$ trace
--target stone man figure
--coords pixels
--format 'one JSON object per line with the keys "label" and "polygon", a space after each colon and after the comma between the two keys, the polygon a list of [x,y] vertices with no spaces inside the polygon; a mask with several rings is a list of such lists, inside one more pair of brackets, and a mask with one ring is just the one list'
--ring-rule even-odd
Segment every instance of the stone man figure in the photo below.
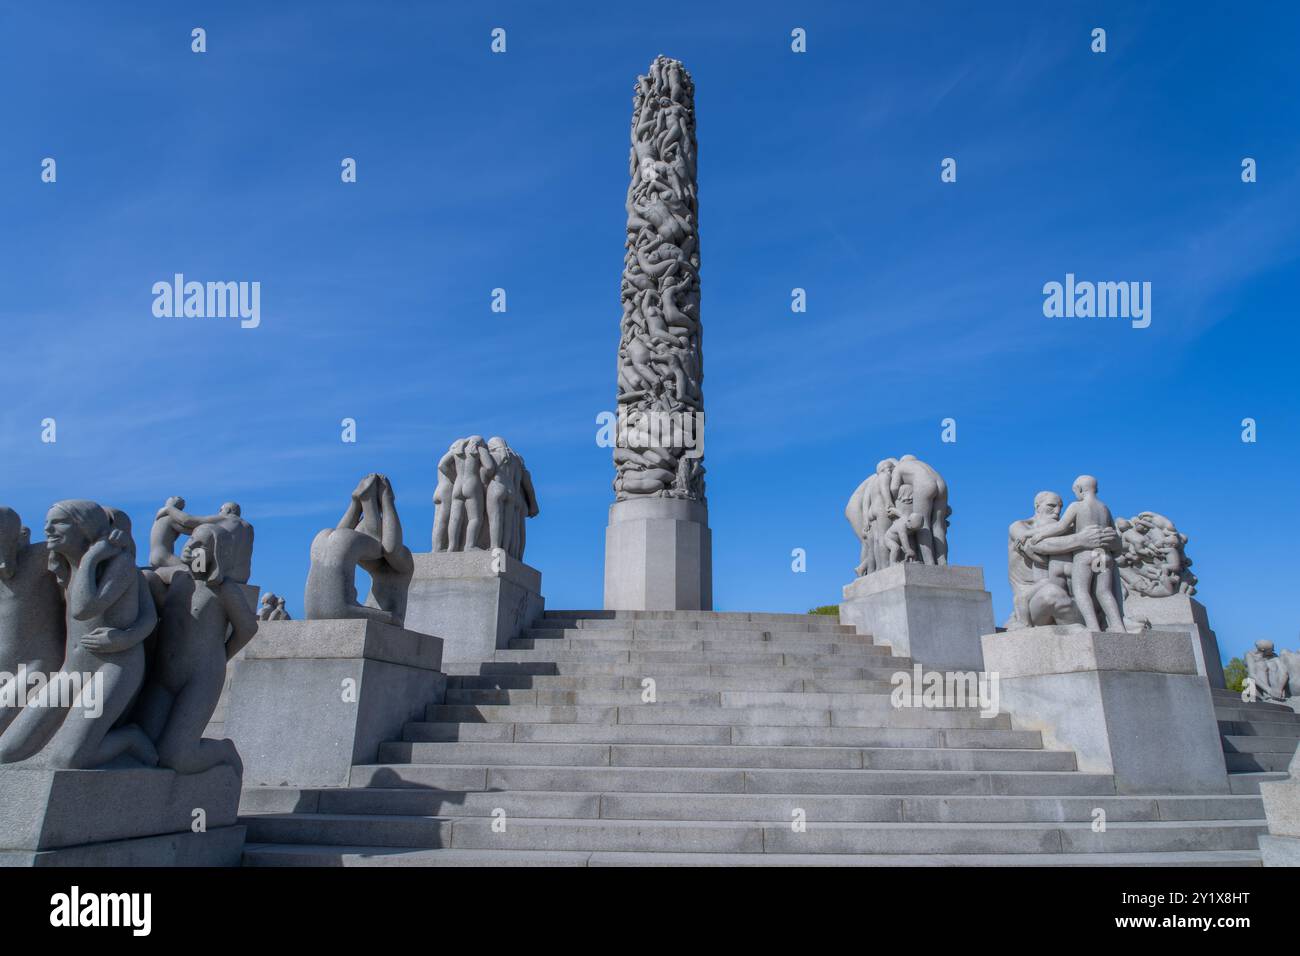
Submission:
{"label": "stone man figure", "polygon": [[[1079,549],[1071,556],[1070,591],[1087,629],[1096,631],[1104,628],[1110,631],[1125,631],[1123,617],[1115,592],[1116,582],[1114,555],[1119,548],[1117,542],[1103,546]],[[1035,529],[1028,543],[1031,548],[1039,547],[1045,539],[1097,529],[1115,530],[1114,520],[1109,509],[1097,496],[1097,479],[1083,474],[1075,480],[1073,487],[1077,500],[1069,505],[1059,520]]]}
{"label": "stone man figure", "polygon": [[1253,649],[1245,654],[1245,660],[1248,676],[1254,680],[1254,684],[1260,698],[1269,701],[1284,701],[1288,695],[1288,675],[1283,663],[1274,652],[1274,643],[1269,640],[1258,640]]}
{"label": "stone man figure", "polygon": [[489,545],[493,550],[502,549],[513,558],[522,561],[525,542],[525,520],[539,514],[536,496],[529,473],[521,459],[501,437],[492,437],[487,446],[497,467],[487,489],[487,513],[489,533]]}
{"label": "stone man figure", "polygon": [[[65,640],[63,598],[55,576],[48,566],[49,554],[45,542],[30,543],[30,529],[23,527],[16,511],[0,505],[0,701],[24,701],[30,685],[20,673],[48,675],[58,670],[63,661]],[[19,707],[0,704],[0,733],[18,715]],[[4,687],[4,681],[14,681],[14,687]]]}

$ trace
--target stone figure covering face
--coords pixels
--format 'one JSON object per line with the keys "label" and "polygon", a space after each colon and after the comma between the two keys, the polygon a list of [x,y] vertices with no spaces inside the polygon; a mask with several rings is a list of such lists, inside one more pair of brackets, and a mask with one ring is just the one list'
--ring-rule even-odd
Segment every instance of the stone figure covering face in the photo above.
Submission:
{"label": "stone figure covering face", "polygon": [[[29,530],[23,526],[15,510],[0,506],[0,701],[25,700],[29,686],[25,679],[20,683],[20,667],[30,674],[47,675],[57,670],[63,662],[65,643],[64,605],[58,582],[48,566],[48,551],[44,542],[31,544]],[[20,707],[0,704],[0,733],[19,714]]]}
{"label": "stone figure covering face", "polygon": [[[371,473],[362,480],[352,494],[352,501],[337,527],[319,532],[311,545],[311,562],[305,594],[305,616],[308,620],[362,618],[400,626],[404,620],[409,584],[415,566],[409,549],[404,545],[392,487],[387,477]],[[372,587],[365,604],[358,604],[355,577],[358,565],[370,575]]]}
{"label": "stone figure covering face", "polygon": [[223,763],[242,773],[242,764],[232,741],[203,739],[203,733],[217,706],[225,679],[227,662],[253,638],[259,626],[242,584],[228,577],[228,569],[246,566],[250,557],[242,553],[247,540],[238,527],[220,520],[195,527],[181,555],[183,565],[166,577],[155,574],[150,584],[161,610],[157,641],[150,658],[147,677],[135,714],[136,722],[155,744],[160,765],[182,773],[198,773]]}
{"label": "stone figure covering face", "polygon": [[618,369],[619,436],[614,453],[616,498],[620,500],[640,496],[672,497],[704,501],[705,489],[698,422],[703,410],[696,174],[696,149],[693,81],[680,62],[659,56],[636,84],[629,165],[630,183],[626,201],[627,232]]}
{"label": "stone figure covering face", "polygon": [[1168,518],[1153,512],[1143,512],[1129,520],[1119,519],[1116,524],[1120,532],[1123,549],[1117,561],[1126,596],[1161,597],[1183,593],[1190,596],[1196,593],[1197,577],[1189,570],[1192,563],[1185,553],[1186,535],[1181,534]]}
{"label": "stone figure covering face", "polygon": [[1034,516],[1011,523],[1008,534],[1008,573],[1013,595],[1013,613],[1004,626],[1007,630],[1046,625],[1083,625],[1084,619],[1072,596],[1073,555],[1080,552],[1086,553],[1118,547],[1118,536],[1114,528],[1096,525],[1074,533],[1038,538],[1039,531],[1058,527],[1063,501],[1055,492],[1041,491],[1034,498]]}
{"label": "stone figure covering face", "polygon": [[158,760],[150,739],[136,725],[120,723],[142,686],[146,664],[143,643],[157,624],[157,613],[144,579],[134,565],[134,548],[124,531],[125,515],[84,499],[59,501],[48,513],[45,526],[49,566],[64,594],[66,643],[63,666],[50,683],[80,690],[65,696],[47,692],[42,701],[36,691],[0,738],[0,764],[33,758],[44,766],[67,769],[94,769],[126,757],[150,766]]}
{"label": "stone figure covering face", "polygon": [[1245,660],[1248,676],[1254,680],[1255,687],[1261,699],[1272,701],[1286,700],[1288,693],[1288,674],[1282,662],[1275,654],[1273,642],[1268,640],[1258,640],[1253,649],[1245,654]]}

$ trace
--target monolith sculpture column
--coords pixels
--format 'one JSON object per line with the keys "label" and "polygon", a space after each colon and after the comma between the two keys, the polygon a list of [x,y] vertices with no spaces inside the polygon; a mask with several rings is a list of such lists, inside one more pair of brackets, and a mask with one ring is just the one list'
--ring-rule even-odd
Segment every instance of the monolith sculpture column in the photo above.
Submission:
{"label": "monolith sculpture column", "polygon": [[622,310],[617,392],[618,416],[614,455],[616,500],[610,509],[606,540],[604,604],[607,609],[712,609],[711,536],[707,519],[703,459],[703,411],[696,147],[693,80],[680,62],[660,55],[636,84],[631,132],[626,253],[621,292]]}

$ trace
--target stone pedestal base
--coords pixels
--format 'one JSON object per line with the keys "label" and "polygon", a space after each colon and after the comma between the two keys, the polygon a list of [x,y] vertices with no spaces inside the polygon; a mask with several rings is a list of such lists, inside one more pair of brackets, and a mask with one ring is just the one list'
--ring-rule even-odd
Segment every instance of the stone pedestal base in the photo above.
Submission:
{"label": "stone pedestal base", "polygon": [[496,649],[503,648],[542,615],[541,572],[500,552],[473,549],[463,552],[414,553],[414,572],[410,584],[404,625],[408,630],[438,636],[442,641],[444,663],[479,663],[490,659]]}
{"label": "stone pedestal base", "polygon": [[984,662],[990,677],[996,676],[1002,710],[1009,712],[1015,729],[1040,730],[1046,748],[1074,750],[1081,771],[1114,775],[1118,793],[1225,793],[1229,791],[1218,726],[1208,685],[1196,671],[1191,640],[1186,633],[1147,631],[1137,635],[1093,631],[1048,625],[983,636]]}
{"label": "stone pedestal base", "polygon": [[399,739],[405,723],[422,717],[426,706],[444,700],[446,679],[440,672],[442,643],[439,638],[363,619],[261,622],[258,634],[237,666],[225,728],[245,762],[245,786],[346,786],[352,764],[376,762],[380,742]]}
{"label": "stone pedestal base", "polygon": [[983,670],[981,635],[995,631],[991,597],[984,587],[982,568],[908,563],[890,566],[858,579],[843,588],[843,601],[840,605],[840,622],[855,626],[859,633],[872,635],[876,642],[890,645],[895,654],[909,657],[934,670]]}
{"label": "stone pedestal base", "polygon": [[604,608],[612,610],[712,610],[711,534],[705,505],[693,500],[646,497],[615,502],[610,508],[606,539],[604,593]]}
{"label": "stone pedestal base", "polygon": [[241,780],[234,769],[223,765],[198,774],[183,775],[164,769],[50,770],[21,763],[0,767],[0,866],[236,866],[241,861],[245,828],[236,824]]}
{"label": "stone pedestal base", "polygon": [[1288,779],[1260,783],[1260,792],[1268,824],[1269,833],[1259,838],[1262,861],[1265,866],[1280,866],[1293,867],[1300,866],[1300,781],[1294,775],[1298,764],[1292,760],[1292,776]]}
{"label": "stone pedestal base", "polygon": [[1127,618],[1149,622],[1156,631],[1184,631],[1192,637],[1197,672],[1206,676],[1212,688],[1222,689],[1226,687],[1222,663],[1215,633],[1210,627],[1206,610],[1202,603],[1184,594],[1157,598],[1130,596],[1124,599],[1124,611]]}

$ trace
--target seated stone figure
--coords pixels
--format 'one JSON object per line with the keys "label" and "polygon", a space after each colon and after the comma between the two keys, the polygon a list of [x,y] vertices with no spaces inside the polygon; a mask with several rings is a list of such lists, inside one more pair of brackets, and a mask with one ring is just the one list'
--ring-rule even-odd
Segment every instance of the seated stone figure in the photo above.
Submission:
{"label": "seated stone figure", "polygon": [[1248,677],[1252,679],[1259,699],[1270,701],[1282,701],[1288,697],[1288,674],[1282,662],[1274,652],[1274,643],[1268,640],[1258,640],[1253,649],[1244,656]]}
{"label": "seated stone figure", "polygon": [[50,568],[64,596],[66,645],[62,667],[47,686],[28,695],[26,705],[0,737],[0,764],[33,759],[45,766],[62,769],[95,769],[125,758],[150,766],[157,762],[157,753],[148,737],[136,725],[120,723],[139,692],[147,666],[143,643],[156,627],[157,613],[144,578],[136,568],[126,515],[86,500],[76,499],[57,502],[47,514],[45,530]]}
{"label": "seated stone figure", "polygon": [[[352,494],[352,501],[337,527],[320,531],[311,545],[311,562],[305,593],[305,616],[308,620],[362,618],[400,626],[404,621],[409,585],[415,567],[411,553],[402,541],[402,529],[397,513],[392,485],[384,475],[371,474],[362,479]],[[370,575],[372,588],[364,606],[358,603],[355,577],[358,565]]]}
{"label": "seated stone figure", "polygon": [[29,529],[22,526],[19,516],[12,508],[0,507],[0,732],[19,714],[18,701],[25,700],[30,684],[25,677],[36,674],[47,675],[59,669],[64,657],[65,633],[63,598],[55,577],[48,567],[49,553],[45,542],[31,543]]}
{"label": "seated stone figure", "polygon": [[161,611],[156,642],[149,660],[148,673],[135,714],[136,723],[155,744],[160,765],[182,773],[198,773],[223,763],[242,773],[242,764],[231,740],[203,739],[203,732],[217,706],[225,679],[227,662],[257,633],[258,620],[246,597],[243,585],[226,577],[226,568],[247,566],[251,557],[241,552],[250,539],[227,522],[220,520],[195,527],[181,555],[182,565],[165,578],[154,573],[149,583]]}

